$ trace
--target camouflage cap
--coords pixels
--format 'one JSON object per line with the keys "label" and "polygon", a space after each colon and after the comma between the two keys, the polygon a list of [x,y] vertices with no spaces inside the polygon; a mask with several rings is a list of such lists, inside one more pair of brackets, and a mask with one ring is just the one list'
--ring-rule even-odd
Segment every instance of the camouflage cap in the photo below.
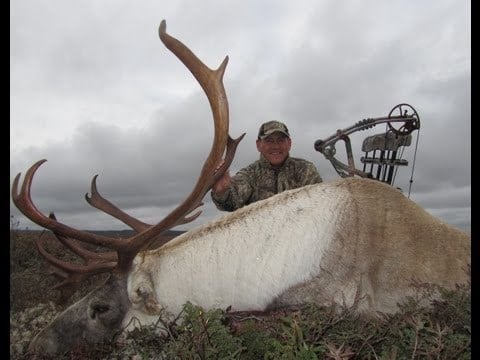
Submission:
{"label": "camouflage cap", "polygon": [[269,121],[264,123],[260,126],[260,128],[258,134],[258,139],[263,139],[275,132],[280,132],[284,134],[288,137],[290,137],[290,135],[288,129],[284,123],[277,121]]}

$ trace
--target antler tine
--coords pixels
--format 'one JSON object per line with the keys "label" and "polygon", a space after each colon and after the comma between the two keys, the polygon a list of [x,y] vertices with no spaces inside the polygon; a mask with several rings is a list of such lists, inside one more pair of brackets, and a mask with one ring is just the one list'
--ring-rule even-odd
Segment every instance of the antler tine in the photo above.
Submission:
{"label": "antler tine", "polygon": [[[178,220],[177,221],[173,227],[184,224],[189,223],[193,221],[197,218],[199,217],[199,215],[203,212],[200,210],[189,216],[186,216]],[[202,203],[201,201],[200,203],[190,210],[189,213],[193,212],[196,209],[204,205],[203,201]]]}
{"label": "antler tine", "polygon": [[95,234],[73,228],[59,222],[56,219],[45,216],[34,204],[31,198],[31,186],[33,177],[38,168],[47,160],[44,159],[37,162],[29,168],[25,176],[20,192],[18,190],[18,186],[20,179],[21,173],[17,174],[12,185],[12,199],[17,208],[26,216],[31,220],[37,224],[58,234],[68,237],[74,238],[81,241],[103,246],[108,248],[115,249],[122,245],[121,239],[118,239]]}
{"label": "antler tine", "polygon": [[[76,265],[61,260],[48,253],[45,248],[45,240],[40,237],[36,240],[36,245],[39,252],[53,267],[50,273],[63,280],[52,287],[54,289],[61,290],[61,301],[67,300],[73,293],[81,282],[93,274],[108,272],[114,269],[117,264],[117,256],[116,252],[96,253],[88,250],[75,243],[73,239],[66,238],[56,233],[53,233],[58,240],[65,246],[84,260],[85,265]],[[49,214],[49,218],[56,220],[54,213]]]}
{"label": "antler tine", "polygon": [[[137,233],[141,232],[148,228],[154,226],[143,222],[131,216],[102,196],[98,191],[96,181],[98,175],[95,175],[92,180],[91,185],[91,196],[86,192],[85,197],[86,201],[92,206],[116,218],[132,228]],[[192,215],[184,217],[184,218],[177,221],[171,228],[194,221],[201,214],[201,210]],[[167,236],[160,233],[157,237],[156,243],[160,246],[167,242],[171,239],[171,236]],[[192,211],[204,204],[201,201],[196,207],[191,210]]]}
{"label": "antler tine", "polygon": [[228,140],[226,154],[224,160],[224,161],[221,166],[217,169],[215,175],[212,180],[210,188],[220,177],[221,177],[230,166],[234,158],[235,153],[238,145],[241,140],[242,140],[246,133],[243,133],[241,136],[236,139],[232,139],[229,135]]}
{"label": "antler tine", "polygon": [[[72,252],[79,256],[88,264],[101,261],[104,262],[116,262],[118,259],[117,253],[115,251],[103,252],[99,253],[88,250],[80,245],[80,244],[71,238],[67,238],[57,233],[53,233],[58,240],[66,247]],[[52,211],[49,216],[52,219],[57,220],[53,212]]]}
{"label": "antler tine", "polygon": [[129,226],[137,232],[140,232],[152,226],[141,221],[129,215],[112,203],[100,195],[97,189],[96,180],[99,175],[95,175],[91,182],[91,197],[86,192],[85,197],[86,201],[92,206],[118,219],[124,223]]}
{"label": "antler tine", "polygon": [[[67,272],[82,274],[93,274],[111,271],[117,264],[117,262],[109,256],[104,258],[98,256],[99,254],[93,258],[89,258],[86,265],[73,264],[59,259],[47,252],[44,247],[45,243],[45,239],[39,238],[36,241],[37,248],[40,254],[50,263],[56,267],[61,269]],[[58,239],[62,238],[62,235],[55,234]],[[63,236],[62,243],[66,240]]]}

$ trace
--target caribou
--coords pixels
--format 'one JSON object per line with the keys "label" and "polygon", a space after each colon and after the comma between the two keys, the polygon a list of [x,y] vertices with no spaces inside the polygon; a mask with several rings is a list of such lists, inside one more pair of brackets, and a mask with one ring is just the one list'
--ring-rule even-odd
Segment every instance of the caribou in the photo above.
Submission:
{"label": "caribou", "polygon": [[[228,56],[215,71],[210,69],[180,41],[168,34],[165,19],[159,26],[159,36],[164,45],[184,63],[198,81],[208,98],[213,115],[214,125],[213,145],[193,189],[183,202],[157,224],[151,225],[134,218],[100,195],[97,189],[95,175],[91,185],[91,195],[85,194],[89,204],[121,221],[133,229],[136,234],[126,239],[108,237],[76,229],[58,221],[53,213],[48,216],[41,212],[32,201],[30,191],[35,171],[47,160],[40,160],[27,171],[20,188],[20,173],[16,176],[12,188],[12,199],[21,212],[34,222],[51,231],[59,241],[85,261],[83,265],[66,262],[48,253],[41,239],[37,240],[38,251],[52,264],[63,279],[58,288],[71,287],[93,274],[111,273],[104,284],[68,308],[34,338],[29,348],[32,353],[53,355],[66,352],[81,342],[93,343],[104,341],[125,328],[156,323],[162,314],[179,314],[187,300],[205,308],[228,308],[240,311],[259,311],[307,303],[350,306],[365,314],[394,313],[405,298],[415,293],[418,283],[428,283],[452,289],[458,284],[468,284],[471,248],[469,235],[431,215],[392,186],[370,179],[349,177],[287,191],[224,215],[168,241],[165,237],[158,248],[150,248],[153,241],[173,227],[194,220],[199,216],[203,198],[218,178],[228,169],[243,135],[235,140],[228,135],[229,118],[228,103],[223,84],[223,77],[228,61]],[[95,252],[86,248],[85,243],[108,248],[107,252]]]}

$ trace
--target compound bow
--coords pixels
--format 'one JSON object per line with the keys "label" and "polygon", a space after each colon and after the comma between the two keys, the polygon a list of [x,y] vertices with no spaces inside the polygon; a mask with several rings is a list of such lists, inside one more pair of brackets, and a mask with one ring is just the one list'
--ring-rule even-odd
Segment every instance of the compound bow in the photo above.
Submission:
{"label": "compound bow", "polygon": [[[355,175],[362,177],[374,178],[392,185],[394,169],[400,165],[408,165],[408,161],[397,158],[398,147],[411,145],[411,133],[420,128],[420,119],[415,109],[408,104],[402,103],[394,107],[386,117],[372,118],[363,119],[352,126],[342,129],[337,130],[336,134],[329,137],[324,140],[317,140],[314,145],[315,149],[323,154],[332,164],[334,168],[341,177],[351,177]],[[358,131],[369,129],[381,123],[387,123],[387,132],[371,136],[365,139],[362,146],[362,151],[365,151],[366,156],[361,158],[361,161],[364,165],[362,170],[357,169],[355,166],[350,139],[348,135]],[[345,143],[348,165],[343,163],[335,157],[336,153],[335,143],[342,139]],[[392,125],[396,123],[401,123],[397,129]],[[367,164],[370,164],[370,171],[366,170]],[[373,155],[369,157],[370,151],[373,151]],[[375,156],[377,151],[379,151],[379,157]],[[398,116],[394,114],[398,112]]]}

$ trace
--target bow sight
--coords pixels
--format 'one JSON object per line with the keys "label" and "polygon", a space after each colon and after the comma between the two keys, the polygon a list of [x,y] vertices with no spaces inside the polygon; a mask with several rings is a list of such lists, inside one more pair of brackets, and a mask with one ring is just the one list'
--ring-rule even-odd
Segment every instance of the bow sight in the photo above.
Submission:
{"label": "bow sight", "polygon": [[[396,170],[398,166],[407,166],[409,161],[399,158],[398,149],[411,145],[411,133],[420,128],[420,119],[417,113],[413,107],[407,104],[398,104],[390,112],[387,117],[371,118],[364,119],[347,128],[339,130],[333,135],[324,140],[317,140],[314,145],[315,149],[323,154],[332,164],[334,168],[341,177],[349,177],[356,176],[371,178],[393,185]],[[363,163],[363,170],[359,170],[355,166],[349,135],[355,132],[368,129],[383,123],[387,123],[387,132],[369,136],[363,140],[362,149],[366,155],[359,160]],[[348,162],[348,166],[335,157],[336,153],[335,145],[338,140],[343,140],[345,144]],[[400,123],[398,128],[393,125],[398,123]]]}

